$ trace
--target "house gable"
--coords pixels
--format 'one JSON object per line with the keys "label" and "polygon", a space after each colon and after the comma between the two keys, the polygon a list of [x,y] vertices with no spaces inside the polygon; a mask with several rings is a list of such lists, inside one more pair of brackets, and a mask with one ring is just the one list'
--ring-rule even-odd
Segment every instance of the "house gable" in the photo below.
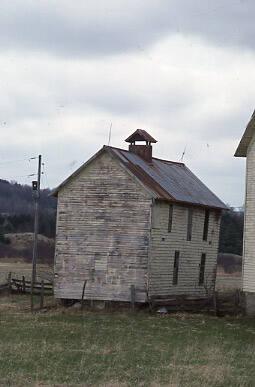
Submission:
{"label": "house gable", "polygon": [[132,177],[124,169],[118,161],[107,152],[101,152],[97,157],[64,185],[58,192],[58,208],[55,265],[55,272],[57,276],[55,283],[55,297],[80,299],[84,280],[88,281],[86,287],[86,298],[124,301],[128,301],[130,297],[130,286],[134,285],[136,289],[136,296],[138,301],[145,301],[147,292],[146,284],[151,212],[151,198]]}
{"label": "house gable", "polygon": [[147,197],[153,198],[153,192],[146,187],[129,169],[125,167],[125,166],[117,156],[112,152],[111,151],[111,147],[104,146],[103,148],[102,148],[86,162],[72,174],[66,179],[56,188],[52,191],[51,195],[54,196],[58,196],[59,192],[67,187],[74,182],[76,178],[80,178],[78,177],[83,174],[86,170],[90,170],[92,164],[104,154],[107,153],[110,158],[116,163],[116,161],[119,165],[132,180],[136,182],[136,183]]}

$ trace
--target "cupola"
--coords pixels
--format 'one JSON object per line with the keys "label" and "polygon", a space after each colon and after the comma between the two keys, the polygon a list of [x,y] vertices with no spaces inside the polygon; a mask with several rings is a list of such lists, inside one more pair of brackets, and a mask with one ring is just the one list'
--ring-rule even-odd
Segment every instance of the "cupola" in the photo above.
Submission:
{"label": "cupola", "polygon": [[[157,141],[148,133],[144,130],[140,129],[137,129],[134,133],[125,140],[126,142],[130,143],[129,147],[129,151],[137,155],[146,161],[146,162],[151,163],[152,161],[152,143],[157,143]],[[137,142],[145,142],[145,144],[137,144]]]}

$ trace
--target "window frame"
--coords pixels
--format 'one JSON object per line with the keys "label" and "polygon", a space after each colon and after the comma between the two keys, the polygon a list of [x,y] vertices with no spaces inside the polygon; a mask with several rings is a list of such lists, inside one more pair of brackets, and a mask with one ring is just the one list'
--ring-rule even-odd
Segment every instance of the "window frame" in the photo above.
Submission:
{"label": "window frame", "polygon": [[207,241],[208,239],[209,229],[210,215],[210,211],[209,209],[205,209],[204,223],[203,232],[203,241]]}
{"label": "window frame", "polygon": [[201,258],[199,268],[199,286],[203,286],[204,285],[205,275],[206,258],[206,253],[202,253],[201,256]]}
{"label": "window frame", "polygon": [[168,220],[168,233],[171,233],[172,232],[173,224],[173,204],[171,204],[169,205]]}
{"label": "window frame", "polygon": [[176,249],[174,257],[173,274],[172,284],[173,286],[177,286],[178,285],[179,273],[180,254],[180,251]]}
{"label": "window frame", "polygon": [[191,241],[192,239],[193,220],[193,208],[191,207],[188,208],[187,226],[187,234],[186,239],[187,241]]}

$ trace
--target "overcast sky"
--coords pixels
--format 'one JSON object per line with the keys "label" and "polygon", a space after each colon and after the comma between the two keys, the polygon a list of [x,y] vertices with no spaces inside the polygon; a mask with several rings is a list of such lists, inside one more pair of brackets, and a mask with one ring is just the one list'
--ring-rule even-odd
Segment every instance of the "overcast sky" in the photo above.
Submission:
{"label": "overcast sky", "polygon": [[245,159],[235,159],[233,155],[247,123],[255,107],[255,28],[254,24],[255,0],[36,0],[0,0],[0,178],[30,184],[31,178],[26,175],[36,173],[36,162],[27,158],[42,153],[45,164],[43,186],[53,187],[57,185],[108,141],[109,128],[112,122],[111,145],[126,148],[125,138],[138,128],[145,129],[159,141],[154,147],[154,156],[179,161],[185,148],[184,162],[225,202],[235,206],[243,205],[244,198],[244,181]]}

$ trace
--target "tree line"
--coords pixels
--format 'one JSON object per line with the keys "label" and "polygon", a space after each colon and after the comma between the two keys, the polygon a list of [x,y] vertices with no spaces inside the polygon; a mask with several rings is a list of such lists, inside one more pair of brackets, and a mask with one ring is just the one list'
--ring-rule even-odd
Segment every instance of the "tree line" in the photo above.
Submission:
{"label": "tree line", "polygon": [[219,253],[228,253],[233,254],[242,255],[243,245],[243,238],[244,216],[244,212],[239,210],[239,211],[230,208],[230,210],[224,212],[222,217],[220,234],[219,249]]}
{"label": "tree line", "polygon": [[[27,185],[22,185],[15,182],[9,182],[4,180],[0,180],[0,236],[8,233],[33,232],[34,226],[34,204],[31,187]],[[223,213],[221,227],[219,249],[220,253],[242,254],[243,236],[243,228],[244,216],[243,211],[236,211],[230,208],[230,210]],[[56,198],[52,197],[48,188],[41,191],[40,208],[40,220],[39,233],[51,238],[55,238],[56,218]]]}
{"label": "tree line", "polygon": [[[0,241],[5,233],[33,232],[34,228],[34,203],[31,186],[26,185],[22,185],[15,182],[9,182],[5,180],[0,180],[0,236]],[[50,196],[50,190],[48,189],[41,190],[40,205],[40,218],[39,233],[53,239],[55,237],[56,219],[56,198]]]}

